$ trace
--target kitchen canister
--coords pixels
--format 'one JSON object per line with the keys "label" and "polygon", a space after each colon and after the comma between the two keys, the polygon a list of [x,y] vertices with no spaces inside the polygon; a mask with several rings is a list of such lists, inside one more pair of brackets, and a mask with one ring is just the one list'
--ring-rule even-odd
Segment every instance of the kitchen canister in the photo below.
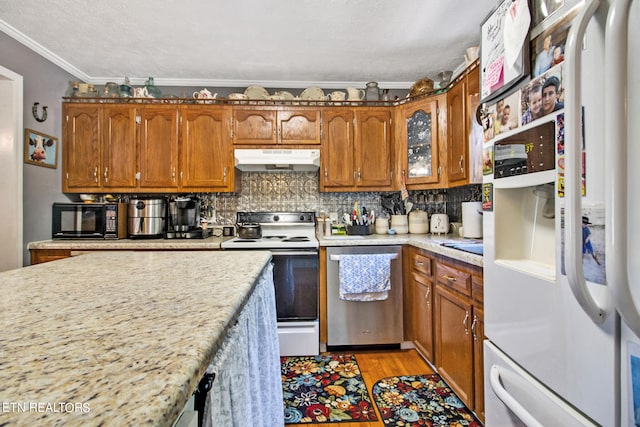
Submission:
{"label": "kitchen canister", "polygon": [[389,218],[377,217],[375,220],[375,230],[376,234],[387,234],[389,229]]}
{"label": "kitchen canister", "polygon": [[427,212],[418,209],[410,211],[408,219],[408,229],[409,233],[414,234],[427,234],[429,230],[428,217]]}
{"label": "kitchen canister", "polygon": [[479,202],[462,202],[462,219],[463,237],[468,238],[482,238],[483,234],[483,226],[482,203],[478,201]]}
{"label": "kitchen canister", "polygon": [[394,229],[397,234],[407,234],[409,230],[408,229],[408,220],[407,215],[391,215],[390,229]]}

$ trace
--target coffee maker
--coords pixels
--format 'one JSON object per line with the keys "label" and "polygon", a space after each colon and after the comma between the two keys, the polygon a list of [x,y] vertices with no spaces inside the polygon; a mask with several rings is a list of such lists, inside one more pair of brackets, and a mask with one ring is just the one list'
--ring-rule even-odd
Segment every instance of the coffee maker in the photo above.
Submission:
{"label": "coffee maker", "polygon": [[196,196],[187,196],[185,197],[177,197],[176,199],[169,201],[167,215],[167,230],[165,234],[165,238],[170,239],[174,239],[205,238],[211,235],[211,230],[201,228],[200,223],[200,199]]}

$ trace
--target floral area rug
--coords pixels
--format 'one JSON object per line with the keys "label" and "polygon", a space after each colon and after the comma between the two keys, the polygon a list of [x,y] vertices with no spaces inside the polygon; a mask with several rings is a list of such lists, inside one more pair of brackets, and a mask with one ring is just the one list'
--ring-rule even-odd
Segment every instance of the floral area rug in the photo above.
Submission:
{"label": "floral area rug", "polygon": [[322,354],[317,356],[297,356],[281,357],[281,368],[283,387],[285,419],[286,424],[352,422],[378,420],[354,355],[350,354]]}
{"label": "floral area rug", "polygon": [[376,382],[372,389],[373,397],[385,425],[412,427],[421,426],[436,426],[459,427],[463,426],[476,427],[482,427],[482,425],[442,379],[437,373],[429,375],[401,376],[384,378]]}

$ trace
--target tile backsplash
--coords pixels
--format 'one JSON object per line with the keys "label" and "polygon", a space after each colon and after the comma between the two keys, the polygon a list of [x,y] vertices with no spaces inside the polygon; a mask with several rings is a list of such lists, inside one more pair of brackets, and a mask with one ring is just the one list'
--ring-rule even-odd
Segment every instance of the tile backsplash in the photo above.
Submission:
{"label": "tile backsplash", "polygon": [[[353,192],[323,193],[319,192],[319,176],[317,172],[282,172],[278,173],[252,172],[243,172],[241,178],[242,182],[241,191],[237,193],[202,193],[202,212],[218,224],[230,224],[235,223],[237,211],[312,211],[317,214],[335,212],[341,217],[342,213],[351,211],[355,201],[380,215],[383,211],[382,198],[400,198],[400,191],[388,193],[374,192]],[[481,184],[475,184],[462,187],[447,189],[409,191],[409,199],[414,205],[414,209],[419,208],[431,213],[448,213],[452,221],[461,221],[461,203],[465,201],[481,201]]]}

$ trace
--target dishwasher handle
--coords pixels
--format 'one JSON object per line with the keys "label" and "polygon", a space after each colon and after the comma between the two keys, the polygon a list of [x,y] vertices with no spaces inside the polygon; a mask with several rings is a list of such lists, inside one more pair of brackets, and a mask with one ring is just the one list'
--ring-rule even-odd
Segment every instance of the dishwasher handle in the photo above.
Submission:
{"label": "dishwasher handle", "polygon": [[[374,254],[377,255],[386,255],[390,257],[388,258],[392,260],[398,258],[398,254],[394,253],[388,253],[384,254]],[[338,261],[339,263],[341,256],[339,255],[334,254],[330,255],[330,260],[333,261]],[[362,253],[364,254],[354,254],[357,255],[369,255],[371,254],[366,254]],[[351,255],[353,254],[348,254]]]}

